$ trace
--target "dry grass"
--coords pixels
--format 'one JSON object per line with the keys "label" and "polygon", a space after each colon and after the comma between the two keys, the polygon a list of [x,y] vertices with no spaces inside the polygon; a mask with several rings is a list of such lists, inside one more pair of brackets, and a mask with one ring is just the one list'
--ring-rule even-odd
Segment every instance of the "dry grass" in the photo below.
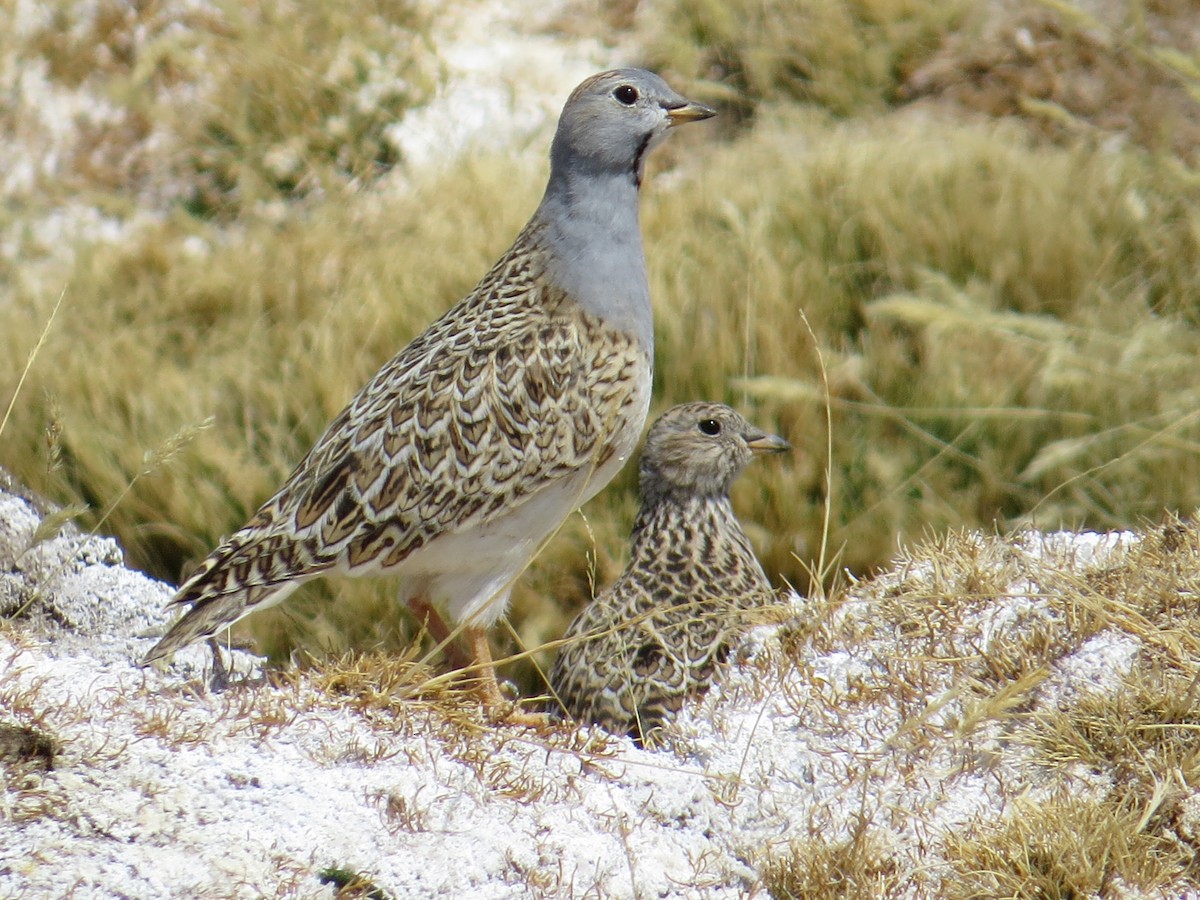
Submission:
{"label": "dry grass", "polygon": [[777,900],[876,900],[880,898],[901,896],[906,882],[893,855],[878,838],[872,836],[863,821],[845,840],[832,840],[818,833],[804,840],[795,841],[788,852],[766,862],[762,871],[762,882],[771,897]]}
{"label": "dry grass", "polygon": [[929,0],[826,0],[765,3],[748,1],[677,0],[653,5],[645,25],[644,43],[653,66],[706,81],[714,97],[726,100],[740,113],[749,114],[763,101],[783,100],[816,104],[840,116],[861,115],[864,111],[878,108],[895,99],[906,74],[936,49],[945,35],[960,26],[972,6],[970,2]]}
{"label": "dry grass", "polygon": [[64,750],[71,752],[59,736],[62,730],[83,718],[84,713],[77,709],[55,709],[43,696],[44,684],[37,680],[25,681],[15,663],[18,651],[15,647],[0,669],[0,710],[4,710],[0,728],[0,818],[18,822],[61,815],[63,788],[45,778],[46,773],[60,765]]}
{"label": "dry grass", "polygon": [[[784,640],[769,669],[802,673],[785,698],[816,748],[843,734],[856,747],[858,715],[884,730],[887,752],[868,743],[846,783],[847,795],[862,790],[862,812],[833,818],[819,805],[811,815],[808,834],[764,852],[762,881],[773,897],[1080,897],[1131,891],[1151,895],[1200,889],[1195,802],[1200,786],[1200,613],[1194,601],[1200,584],[1200,526],[1174,519],[1110,546],[1095,558],[1072,559],[1060,548],[1017,534],[1004,538],[953,532],[906,551],[895,571],[826,601]],[[947,827],[926,803],[961,779],[988,784],[988,812]],[[811,660],[846,653],[870,661],[834,690],[814,677]],[[880,785],[897,780],[919,784],[906,807]],[[756,682],[767,686],[781,683],[767,671]],[[880,716],[894,709],[894,729]]]}
{"label": "dry grass", "polygon": [[1176,0],[1074,3],[1045,0],[1035,3],[991,4],[987,16],[976,16],[976,26],[950,34],[942,47],[908,77],[901,93],[907,99],[927,97],[993,118],[1019,117],[1038,134],[1067,144],[1081,139],[1122,145],[1129,142],[1156,152],[1173,154],[1195,166],[1200,148],[1200,134],[1195,113],[1195,86],[1200,73],[1194,53],[1195,30],[1200,21],[1194,5]]}
{"label": "dry grass", "polygon": [[1016,800],[1001,823],[980,826],[949,840],[954,874],[944,881],[941,895],[949,900],[980,900],[993,897],[1034,898],[1104,896],[1130,888],[1146,892],[1180,888],[1179,877],[1188,866],[1195,852],[1144,830],[1141,810],[1077,796],[1064,796],[1046,800]]}
{"label": "dry grass", "polygon": [[[752,497],[750,516],[775,537],[766,548],[769,570],[790,572],[788,551],[809,559],[818,543],[823,503],[821,398],[814,354],[796,315],[801,307],[824,344],[834,399],[833,547],[845,546],[845,560],[855,571],[879,565],[893,552],[895,537],[962,523],[1119,526],[1159,513],[1164,505],[1186,510],[1197,505],[1196,421],[1188,366],[1196,351],[1191,229],[1171,225],[1187,215],[1185,183],[1164,166],[1078,147],[1068,150],[1033,145],[1015,128],[928,123],[894,118],[874,124],[841,125],[780,111],[779,118],[709,159],[705,209],[677,194],[651,208],[648,219],[665,237],[655,258],[685,261],[657,271],[663,393],[759,399],[799,450],[796,467],[750,474],[741,490]],[[746,179],[744,172],[771,172],[771,178]],[[694,223],[688,230],[667,227],[680,219]],[[753,376],[734,387],[729,374]]]}

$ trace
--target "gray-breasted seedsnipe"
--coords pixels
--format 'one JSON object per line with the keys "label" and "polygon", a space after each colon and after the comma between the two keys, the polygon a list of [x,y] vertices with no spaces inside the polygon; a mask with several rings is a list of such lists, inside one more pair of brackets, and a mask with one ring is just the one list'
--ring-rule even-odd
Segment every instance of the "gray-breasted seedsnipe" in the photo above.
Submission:
{"label": "gray-breasted seedsnipe", "polygon": [[444,645],[452,633],[430,604],[442,606],[462,629],[489,710],[501,706],[485,630],[505,612],[512,584],[569,513],[606,485],[633,451],[649,408],[653,341],[652,316],[638,216],[638,195],[646,154],[673,126],[710,117],[712,110],[684,98],[651,72],[625,68],[595,75],[577,87],[564,106],[552,145],[549,182],[540,205],[515,242],[472,291],[383,367],[333,422],[281,487],[246,524],[207,557],[169,604],[190,607],[144,658],[147,663],[225,628],[250,612],[279,602],[304,580],[326,573],[398,576],[401,594]]}
{"label": "gray-breasted seedsnipe", "polygon": [[728,495],[732,484],[754,454],[791,449],[782,438],[762,432],[726,405],[692,402],[666,411],[651,427],[640,460],[641,505],[632,532],[632,554],[627,568],[613,585],[596,598],[572,621],[549,678],[551,689],[569,715],[578,720],[598,724],[611,732],[646,737],[679,709],[686,697],[704,692],[728,652],[731,639],[746,627],[745,612],[771,604],[774,593],[735,515]]}

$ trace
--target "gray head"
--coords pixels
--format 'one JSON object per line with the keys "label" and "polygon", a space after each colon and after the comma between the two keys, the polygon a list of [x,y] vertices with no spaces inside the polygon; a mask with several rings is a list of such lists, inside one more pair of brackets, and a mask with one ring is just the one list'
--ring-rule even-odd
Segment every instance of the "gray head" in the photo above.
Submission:
{"label": "gray head", "polygon": [[587,79],[572,92],[563,109],[551,150],[551,173],[570,168],[574,174],[603,175],[630,175],[640,184],[643,162],[648,151],[674,126],[711,117],[714,111],[677,93],[658,76],[646,70],[624,68],[601,73]]}
{"label": "gray head", "polygon": [[730,407],[716,403],[696,402],[673,407],[659,417],[651,427],[640,460],[639,475],[643,504],[671,496],[727,496],[734,480],[756,454],[782,452],[790,449],[790,445],[781,438],[758,429]]}

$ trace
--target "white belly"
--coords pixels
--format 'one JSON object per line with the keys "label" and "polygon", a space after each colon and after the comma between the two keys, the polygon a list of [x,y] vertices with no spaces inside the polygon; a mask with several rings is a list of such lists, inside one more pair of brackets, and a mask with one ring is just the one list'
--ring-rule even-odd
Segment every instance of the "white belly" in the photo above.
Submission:
{"label": "white belly", "polygon": [[525,503],[485,525],[440,536],[413,554],[396,569],[388,573],[400,576],[402,600],[423,594],[444,608],[454,622],[483,626],[490,625],[504,614],[512,584],[572,511],[581,504],[585,486],[585,472],[575,478],[562,481],[540,492]]}

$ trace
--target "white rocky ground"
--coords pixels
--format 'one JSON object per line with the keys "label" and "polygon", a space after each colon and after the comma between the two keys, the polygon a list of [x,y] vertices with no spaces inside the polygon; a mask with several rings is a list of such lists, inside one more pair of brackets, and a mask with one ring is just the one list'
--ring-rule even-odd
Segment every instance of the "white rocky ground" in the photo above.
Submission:
{"label": "white rocky ground", "polygon": [[[0,745],[0,897],[332,897],[336,891],[319,877],[330,866],[359,873],[389,897],[765,897],[761,876],[767,861],[815,834],[833,842],[867,822],[875,844],[905,869],[937,873],[942,838],[969,825],[999,820],[1013,798],[1047,796],[1060,784],[988,728],[958,742],[917,740],[917,733],[963,714],[953,685],[930,676],[928,696],[916,698],[907,714],[887,687],[894,662],[912,651],[901,635],[874,628],[874,605],[890,591],[934,579],[933,565],[916,563],[850,591],[844,603],[820,616],[829,641],[810,638],[798,663],[785,662],[777,628],[761,626],[748,643],[743,662],[701,706],[688,710],[670,749],[652,752],[593,733],[496,728],[423,702],[361,712],[343,698],[321,693],[308,677],[286,688],[256,683],[209,695],[199,679],[206,652],[185,650],[169,672],[137,668],[135,661],[168,618],[160,609],[172,589],[123,567],[114,541],[39,528],[43,519],[26,499],[0,493],[0,612],[12,618],[0,626],[0,728],[19,726],[55,743],[56,751]],[[1047,614],[1029,574],[1046,566],[1086,573],[1111,563],[1138,539],[1124,534],[1028,535],[1018,540],[978,539],[983,555],[1021,575],[946,638],[984,649]],[[1115,631],[1100,633],[1058,662],[1037,691],[1038,708],[1116,688],[1140,650],[1135,636]],[[251,657],[238,653],[240,670],[252,668]]]}

